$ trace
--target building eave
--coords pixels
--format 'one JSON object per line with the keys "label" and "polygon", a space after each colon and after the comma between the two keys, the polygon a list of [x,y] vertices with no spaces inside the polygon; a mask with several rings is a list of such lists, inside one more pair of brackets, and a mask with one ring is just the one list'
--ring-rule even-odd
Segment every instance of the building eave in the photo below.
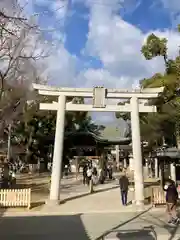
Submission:
{"label": "building eave", "polygon": [[131,142],[131,138],[123,137],[125,138],[121,137],[115,139],[111,138],[108,139],[104,138],[103,138],[99,135],[93,132],[88,131],[86,132],[65,132],[65,138],[71,137],[74,136],[83,136],[87,135],[86,136],[90,135],[91,136],[99,143],[110,145],[122,145],[126,144],[125,145],[130,143]]}

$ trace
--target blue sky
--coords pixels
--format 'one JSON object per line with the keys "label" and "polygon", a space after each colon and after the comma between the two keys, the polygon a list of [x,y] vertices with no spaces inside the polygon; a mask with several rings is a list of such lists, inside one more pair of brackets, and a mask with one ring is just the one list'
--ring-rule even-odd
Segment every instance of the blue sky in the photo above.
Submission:
{"label": "blue sky", "polygon": [[[175,57],[180,43],[180,37],[176,30],[176,26],[180,21],[180,0],[27,0],[18,0],[21,4],[26,6],[25,11],[29,16],[35,14],[39,25],[43,31],[44,39],[49,40],[49,46],[53,45],[53,49],[50,56],[45,61],[45,72],[48,77],[49,84],[61,86],[76,87],[92,87],[98,85],[113,88],[130,88],[138,86],[139,80],[151,76],[155,73],[164,71],[164,66],[162,58],[157,58],[151,61],[145,60],[141,54],[141,47],[148,35],[153,32],[159,36],[168,38],[168,52],[170,57]],[[104,118],[107,121],[112,120],[112,115],[106,114]],[[2,0],[0,4],[4,1],[4,5],[13,0]],[[93,117],[98,121],[99,115],[97,114]]]}
{"label": "blue sky", "polygon": [[147,32],[150,30],[162,29],[171,28],[172,25],[169,13],[164,7],[162,2],[157,0],[156,2],[156,6],[155,4],[152,4],[152,0],[144,0],[146,1],[142,1],[138,8],[131,14],[126,14],[124,17],[125,20],[140,28],[143,32]]}
{"label": "blue sky", "polygon": [[[67,50],[72,54],[77,56],[79,58],[84,62],[89,62],[89,58],[82,55],[82,51],[86,45],[88,34],[89,29],[90,13],[90,8],[85,4],[81,1],[72,1],[62,0],[62,9],[66,10],[66,6],[68,6],[67,14],[63,15],[58,19],[56,15],[56,11],[58,11],[58,7],[53,10],[51,9],[50,4],[46,4],[42,3],[42,1],[34,1],[33,6],[33,11],[39,13],[39,23],[43,28],[47,28],[49,26],[53,26],[57,31],[62,32],[66,35],[66,39],[64,45]],[[129,23],[137,27],[145,33],[154,30],[167,29],[172,28],[172,23],[171,18],[169,12],[164,6],[162,0],[156,0],[156,4],[151,0],[138,1],[138,0],[127,1],[127,5],[123,4],[122,8],[116,14]],[[92,5],[99,7],[99,6],[103,6],[110,9],[113,4],[113,0],[104,1],[98,0],[92,0]],[[96,58],[91,60],[92,66],[96,68],[98,63],[101,67],[100,61]],[[51,40],[52,32],[47,33],[49,39]],[[49,0],[51,4],[54,1]]]}
{"label": "blue sky", "polygon": [[[66,67],[61,58],[60,64],[64,65],[59,70],[57,75],[58,69],[54,70],[54,65],[51,71],[51,65],[48,70],[50,82],[54,84],[66,86],[71,86],[75,85],[80,86],[84,83],[88,86],[94,84],[95,79],[91,82],[86,77],[89,70],[98,76],[103,75],[98,82],[108,87],[112,83],[103,79],[105,75],[110,75],[116,83],[112,85],[116,87],[127,86],[132,86],[137,84],[140,79],[134,71],[139,71],[139,68],[143,67],[142,78],[147,77],[154,73],[154,69],[146,70],[149,63],[141,62],[138,67],[135,66],[132,72],[134,79],[128,72],[127,65],[128,59],[120,59],[120,53],[116,58],[114,51],[120,52],[123,47],[124,41],[121,44],[121,30],[124,31],[129,28],[129,36],[126,36],[127,42],[129,46],[135,42],[135,46],[137,50],[138,58],[140,55],[140,49],[143,39],[149,32],[156,31],[159,33],[163,32],[166,36],[168,32],[175,29],[175,24],[179,15],[178,7],[173,2],[179,2],[174,0],[101,0],[32,0],[26,6],[28,14],[38,13],[38,22],[44,33],[44,37],[51,42],[56,39],[57,48],[63,49],[65,55]],[[61,81],[57,80],[57,76],[64,75],[64,71],[68,71],[68,65],[74,65],[69,67],[73,73],[70,77],[77,80],[68,79]],[[119,43],[122,46],[115,45],[113,50],[110,44],[112,36],[116,45],[119,37]],[[99,36],[105,34],[104,49],[100,46],[103,36]],[[120,63],[126,64],[126,69],[120,69]],[[121,78],[119,85],[116,81],[117,78]],[[106,40],[108,46],[106,51],[105,47]],[[139,39],[135,36],[132,34],[138,34]],[[70,76],[66,72],[65,77]],[[126,53],[123,50],[122,56]],[[130,54],[128,52],[128,57],[131,58]],[[22,4],[26,0],[21,0]],[[116,23],[120,25],[118,29]],[[106,31],[108,33],[101,32],[102,31]],[[161,67],[159,71],[163,71]],[[116,66],[119,62],[119,67]],[[133,58],[134,53],[131,54]],[[99,11],[99,17],[97,14]]]}

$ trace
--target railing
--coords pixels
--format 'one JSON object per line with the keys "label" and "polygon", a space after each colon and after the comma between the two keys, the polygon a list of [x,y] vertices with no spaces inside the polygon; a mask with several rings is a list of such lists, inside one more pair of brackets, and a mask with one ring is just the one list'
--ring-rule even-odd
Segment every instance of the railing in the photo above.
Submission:
{"label": "railing", "polygon": [[29,210],[31,206],[31,189],[3,189],[1,190],[0,191],[0,207],[27,207]]}

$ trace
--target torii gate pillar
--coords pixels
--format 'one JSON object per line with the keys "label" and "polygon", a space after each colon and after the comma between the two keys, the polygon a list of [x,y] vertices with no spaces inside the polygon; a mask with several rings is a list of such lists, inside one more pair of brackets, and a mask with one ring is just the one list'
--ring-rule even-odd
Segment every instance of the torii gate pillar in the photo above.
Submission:
{"label": "torii gate pillar", "polygon": [[49,201],[50,199],[51,203],[59,204],[60,196],[60,185],[62,169],[63,150],[64,132],[65,113],[66,105],[66,96],[64,95],[60,95],[58,98],[58,106],[56,122],[56,129],[55,136],[54,147],[53,162],[51,179],[50,196]]}
{"label": "torii gate pillar", "polygon": [[143,173],[142,154],[141,146],[140,131],[139,112],[139,105],[138,98],[136,97],[132,97],[131,100],[131,105],[132,109],[131,114],[131,119],[132,139],[132,147],[134,163],[134,173],[135,193],[136,206],[140,206],[144,205],[144,188]]}

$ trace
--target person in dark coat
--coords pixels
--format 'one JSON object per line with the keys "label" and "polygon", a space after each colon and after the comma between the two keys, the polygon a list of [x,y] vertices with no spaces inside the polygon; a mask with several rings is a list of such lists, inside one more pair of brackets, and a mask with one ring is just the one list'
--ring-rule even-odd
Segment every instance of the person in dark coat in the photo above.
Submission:
{"label": "person in dark coat", "polygon": [[127,204],[127,199],[128,193],[129,181],[128,176],[127,178],[125,171],[121,177],[120,177],[119,182],[121,194],[121,196],[122,203],[125,207]]}
{"label": "person in dark coat", "polygon": [[175,182],[170,179],[166,182],[166,183],[164,187],[164,191],[166,191],[166,210],[168,217],[168,223],[170,223],[175,224],[179,222],[179,218],[177,216],[177,209],[176,211],[177,206],[178,194],[177,189],[175,183]]}

